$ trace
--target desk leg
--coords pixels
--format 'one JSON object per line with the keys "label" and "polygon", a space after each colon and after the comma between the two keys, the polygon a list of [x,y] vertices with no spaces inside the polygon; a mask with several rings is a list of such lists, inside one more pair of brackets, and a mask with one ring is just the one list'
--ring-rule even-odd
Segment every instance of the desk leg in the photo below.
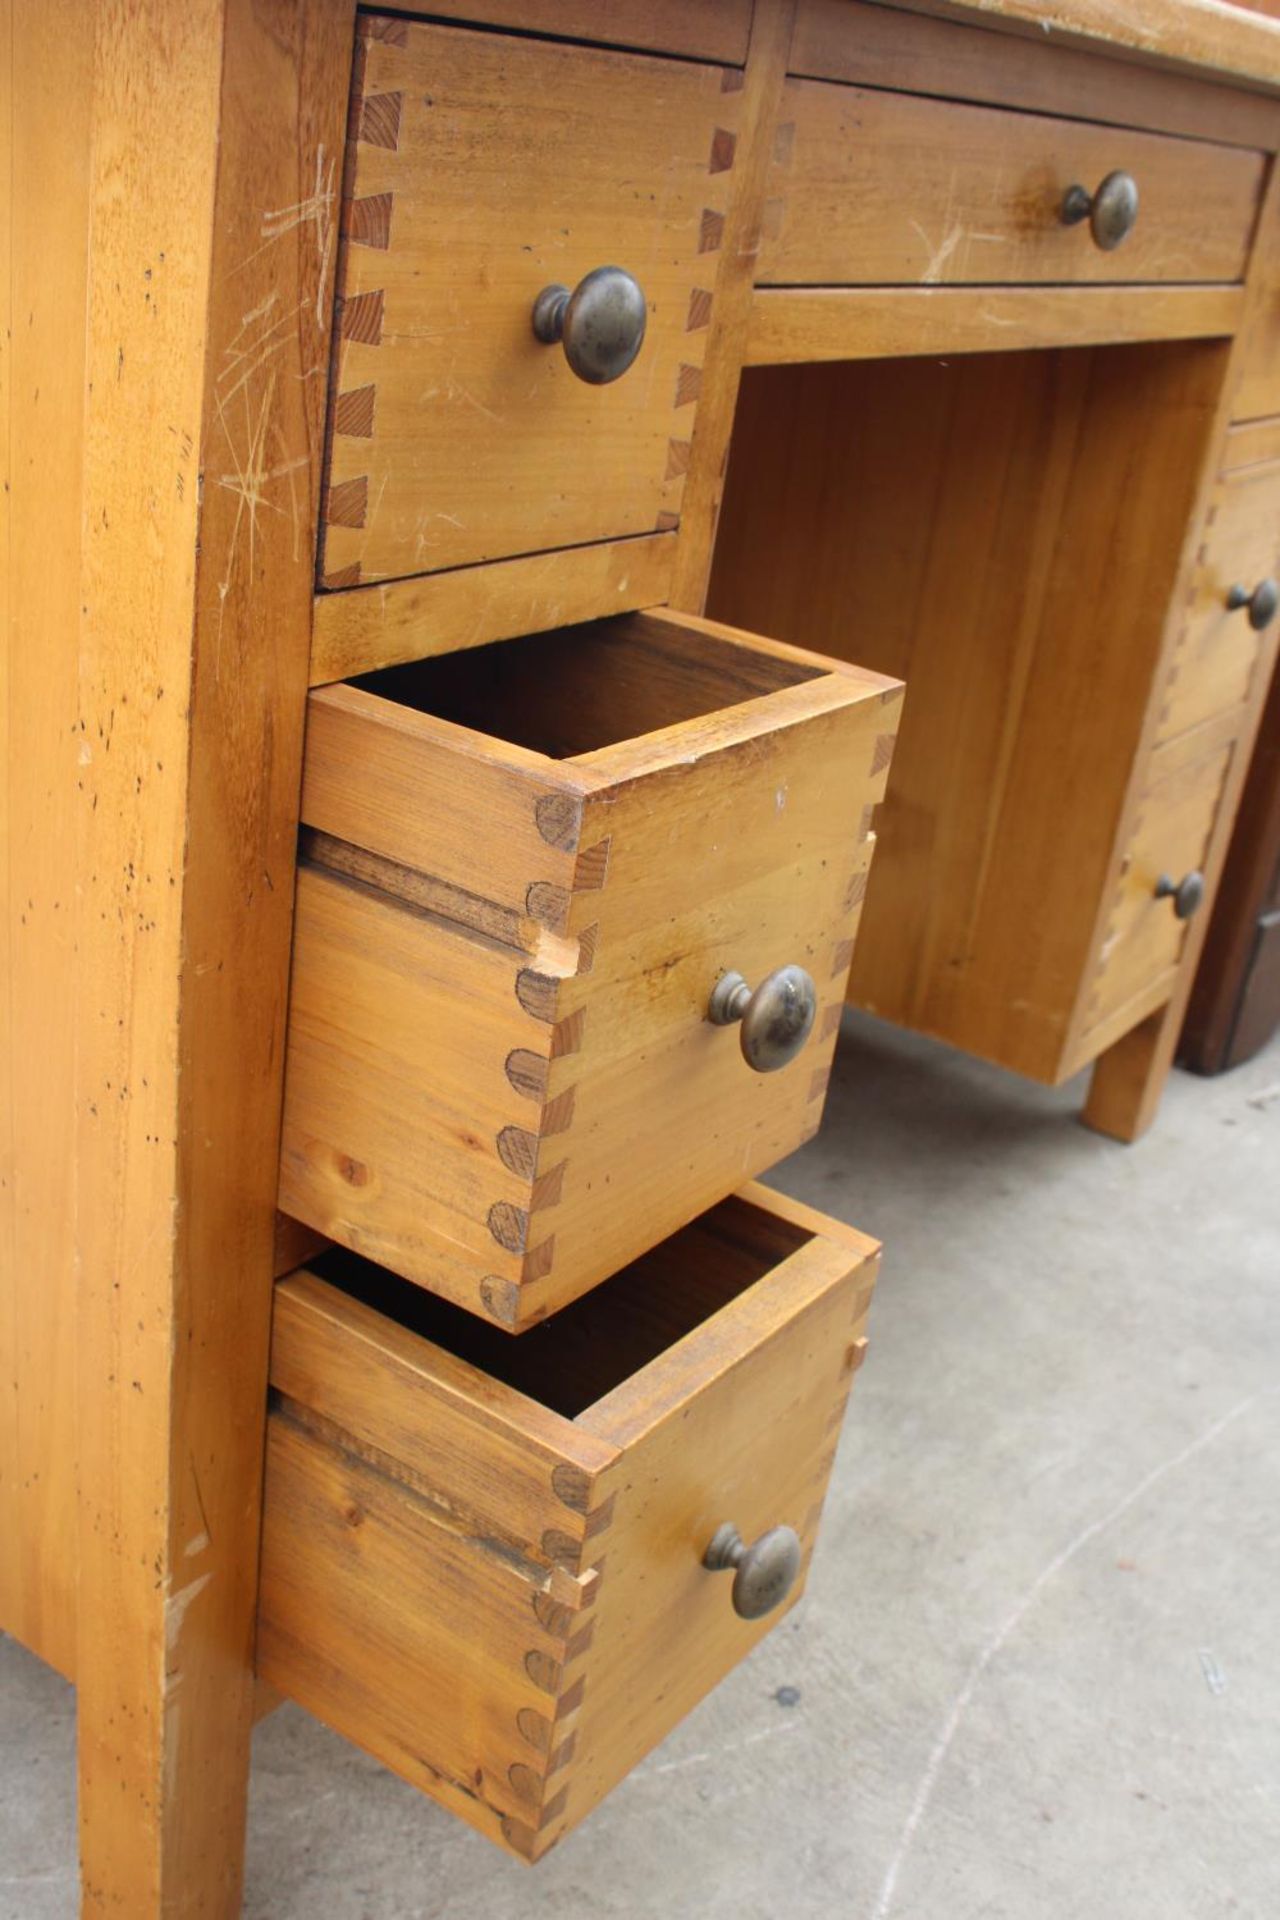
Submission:
{"label": "desk leg", "polygon": [[87,369],[77,735],[79,1577],[77,1663],[83,1913],[139,1920],[233,1920],[241,1901],[282,1060],[319,480],[353,18],[352,0],[161,0],[94,7],[81,0],[76,27],[94,33]]}
{"label": "desk leg", "polygon": [[1081,1117],[1084,1125],[1122,1142],[1133,1143],[1146,1132],[1154,1120],[1172,1064],[1182,1020],[1184,995],[1180,995],[1127,1033],[1098,1057],[1094,1064],[1087,1099]]}

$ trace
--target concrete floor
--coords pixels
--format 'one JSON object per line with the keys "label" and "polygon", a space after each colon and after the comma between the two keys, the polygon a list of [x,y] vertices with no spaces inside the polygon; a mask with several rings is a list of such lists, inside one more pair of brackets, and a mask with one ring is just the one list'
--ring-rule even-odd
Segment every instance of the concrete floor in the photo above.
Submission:
{"label": "concrete floor", "polygon": [[[808,1594],[794,1615],[538,1870],[521,1868],[295,1709],[283,1708],[256,1735],[246,1910],[253,1920],[766,1920],[1275,1920],[1280,1913],[1280,1047],[1216,1082],[1176,1075],[1154,1133],[1135,1150],[1114,1147],[1072,1124],[1081,1088],[1048,1094],[938,1048],[860,1021],[846,1030],[822,1136],[773,1175],[776,1184],[883,1237],[889,1245],[867,1363],[856,1386]],[[61,1920],[75,1913],[71,1691],[13,1644],[0,1647],[0,1920]]]}

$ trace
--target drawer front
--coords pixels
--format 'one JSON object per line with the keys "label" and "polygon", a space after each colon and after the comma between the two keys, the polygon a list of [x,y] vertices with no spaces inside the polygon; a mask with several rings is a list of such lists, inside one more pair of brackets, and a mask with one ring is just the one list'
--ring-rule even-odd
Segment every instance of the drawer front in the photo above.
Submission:
{"label": "drawer front", "polygon": [[[276,1289],[258,1648],[262,1676],[511,1851],[534,1860],[578,1822],[783,1615],[803,1588],[846,1396],[862,1352],[878,1249],[859,1235],[757,1187],[730,1201],[527,1341],[517,1342],[403,1286],[427,1315],[413,1327],[395,1319],[396,1283],[354,1282],[363,1300],[305,1273]],[[746,1619],[735,1608],[733,1575],[703,1566],[710,1540],[728,1522],[747,1543],[778,1526],[799,1538],[798,1573],[772,1612]]]}
{"label": "drawer front", "polygon": [[1272,655],[1280,610],[1280,422],[1234,428],[1228,435],[1227,462],[1207,518],[1205,541],[1194,578],[1186,622],[1173,658],[1158,737],[1166,741],[1217,715],[1242,705],[1249,697],[1260,667],[1265,671]]}
{"label": "drawer front", "polygon": [[[793,78],[787,84],[758,279],[764,284],[929,285],[980,283],[1238,281],[1244,272],[1264,170],[1261,154],[1159,135]],[[1095,245],[1089,219],[1064,225],[1061,209],[1069,188],[1080,185],[1090,193],[1113,171],[1129,172],[1138,186],[1139,204],[1134,228],[1114,251]]]}
{"label": "drawer front", "polygon": [[1179,917],[1174,895],[1161,889],[1163,881],[1177,884],[1202,871],[1235,746],[1218,735],[1218,742],[1193,758],[1175,749],[1155,756],[1152,776],[1140,806],[1136,827],[1123,861],[1121,879],[1094,986],[1088,1023],[1092,1030],[1131,1007],[1140,1018],[1166,998],[1182,954],[1189,921]]}
{"label": "drawer front", "polygon": [[[554,1311],[811,1136],[819,1121],[872,848],[871,811],[883,793],[900,703],[900,684],[694,620],[643,614],[568,634],[541,636],[377,677],[398,700],[343,686],[312,695],[301,815],[308,825],[294,934],[280,1207],[335,1240],[515,1331]],[[708,1018],[716,983],[735,970],[752,990],[787,965],[809,974],[816,1011],[811,1032],[785,1065],[758,1072],[743,1057],[744,1028]],[[480,733],[440,711],[521,733],[526,744]],[[638,735],[602,745],[620,712]]]}
{"label": "drawer front", "polygon": [[[739,70],[370,16],[360,26],[339,281],[340,315],[323,536],[321,582],[334,587],[673,527],[679,514],[736,136]],[[634,366],[608,385],[589,385],[574,375],[560,347],[540,344],[531,327],[535,298],[550,283],[572,287],[600,265],[623,266],[642,286],[648,330]]]}

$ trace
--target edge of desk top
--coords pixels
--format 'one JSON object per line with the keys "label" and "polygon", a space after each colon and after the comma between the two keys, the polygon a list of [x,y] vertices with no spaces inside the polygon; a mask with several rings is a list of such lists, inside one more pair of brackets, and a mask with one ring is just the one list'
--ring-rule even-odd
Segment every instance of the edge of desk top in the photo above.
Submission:
{"label": "edge of desk top", "polygon": [[1047,43],[1069,43],[1139,61],[1150,61],[1262,91],[1280,91],[1280,19],[1222,0],[891,0],[900,9],[1029,35]]}

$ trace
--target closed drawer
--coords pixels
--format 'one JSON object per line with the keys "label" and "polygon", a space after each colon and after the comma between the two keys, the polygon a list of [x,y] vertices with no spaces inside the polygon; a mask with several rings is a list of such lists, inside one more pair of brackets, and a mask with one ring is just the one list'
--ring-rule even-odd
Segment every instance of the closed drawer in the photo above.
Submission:
{"label": "closed drawer", "polygon": [[[515,1331],[573,1298],[809,1137],[819,1121],[872,846],[871,810],[882,795],[902,696],[899,682],[705,622],[647,613],[429,660],[310,696],[279,1202],[285,1213]],[[739,1044],[802,1006],[773,975],[794,965],[811,977],[814,1022],[758,1072]],[[730,971],[761,992],[740,1028],[709,1019],[714,991]]]}
{"label": "closed drawer", "polygon": [[[679,513],[736,137],[740,70],[368,15],[360,24],[339,277],[340,312],[323,527],[322,582],[333,587],[672,527]],[[621,378],[599,386],[576,377],[560,347],[540,344],[531,325],[536,296],[551,283],[573,287],[600,265],[620,265],[641,285],[648,326],[637,360]]]}
{"label": "closed drawer", "polygon": [[[1261,154],[1170,137],[810,80],[790,79],[786,91],[758,279],[765,284],[898,284],[1237,281],[1244,272],[1264,168]],[[1094,242],[1089,219],[1064,225],[1062,205],[1070,187],[1093,191],[1116,170],[1131,174],[1140,196],[1136,223],[1118,248],[1106,251]]]}
{"label": "closed drawer", "polygon": [[1205,541],[1195,573],[1187,617],[1172,663],[1159,729],[1160,741],[1170,739],[1248,700],[1260,662],[1269,668],[1280,610],[1280,422],[1269,421],[1231,429],[1227,437],[1226,458],[1207,519]]}
{"label": "closed drawer", "polygon": [[[534,1860],[575,1824],[784,1614],[804,1584],[846,1395],[859,1360],[879,1249],[860,1235],[756,1187],[728,1201],[522,1342],[345,1255],[327,1257],[329,1279],[301,1272],[277,1287],[257,1653],[262,1676],[511,1851]],[[777,1604],[759,1618],[739,1615],[750,1599],[731,1573],[707,1571],[703,1556],[725,1522],[748,1543],[781,1526],[799,1537],[798,1569],[788,1590],[787,1540],[753,1599]]]}
{"label": "closed drawer", "polygon": [[1132,1007],[1139,1018],[1167,998],[1181,956],[1191,915],[1198,911],[1206,858],[1236,743],[1219,728],[1211,728],[1201,749],[1192,741],[1178,743],[1154,756],[1151,777],[1141,802],[1133,835],[1123,858],[1120,882],[1102,949],[1087,1021],[1091,1029]]}

